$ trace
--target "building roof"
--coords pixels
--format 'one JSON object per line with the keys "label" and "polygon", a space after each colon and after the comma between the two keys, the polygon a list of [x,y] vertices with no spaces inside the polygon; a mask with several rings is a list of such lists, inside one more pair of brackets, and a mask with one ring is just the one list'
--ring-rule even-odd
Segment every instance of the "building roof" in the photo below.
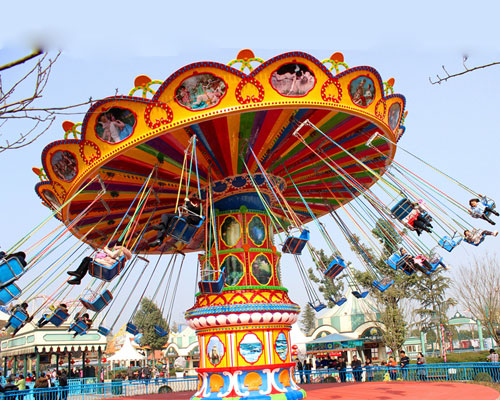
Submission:
{"label": "building roof", "polygon": [[133,335],[129,334],[128,333],[128,337],[126,337],[120,350],[119,350],[114,354],[107,359],[110,361],[126,361],[141,360],[146,359],[144,355],[139,353],[136,349],[131,342],[133,339]]}

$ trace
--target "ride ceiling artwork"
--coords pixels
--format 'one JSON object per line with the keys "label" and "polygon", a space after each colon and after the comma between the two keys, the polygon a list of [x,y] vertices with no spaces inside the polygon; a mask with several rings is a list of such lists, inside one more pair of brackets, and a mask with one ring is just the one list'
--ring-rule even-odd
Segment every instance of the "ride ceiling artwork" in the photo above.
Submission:
{"label": "ride ceiling artwork", "polygon": [[[66,134],[75,137],[51,143],[42,152],[43,169],[34,169],[42,179],[35,191],[52,210],[64,205],[57,216],[67,223],[82,213],[95,199],[97,193],[105,186],[103,197],[71,227],[73,234],[98,248],[113,234],[139,190],[154,169],[151,183],[154,194],[148,198],[137,224],[142,225],[152,216],[151,225],[158,223],[161,214],[177,212],[179,182],[189,173],[187,193],[194,193],[200,184],[203,201],[209,179],[212,184],[214,205],[234,190],[254,192],[253,183],[238,181],[242,175],[267,174],[280,183],[284,196],[303,224],[313,219],[300,196],[306,200],[312,212],[319,217],[352,199],[361,188],[348,188],[321,158],[332,159],[364,188],[372,186],[377,180],[376,174],[383,175],[395,153],[395,144],[403,132],[405,100],[402,95],[392,94],[393,78],[384,83],[377,71],[370,67],[348,68],[339,52],[322,62],[305,53],[297,52],[282,54],[265,62],[243,50],[230,65],[242,64],[240,70],[214,62],[200,62],[181,68],[162,83],[139,75],[130,95],[109,97],[94,104],[80,125],[66,121],[63,125]],[[172,238],[163,247],[151,249],[147,246],[156,234],[153,230],[144,233],[137,248],[141,252],[174,251]],[[174,248],[183,252],[200,250],[205,232],[202,226],[190,243]],[[196,138],[196,167],[184,165],[186,149],[192,137]],[[272,213],[286,221],[284,213],[261,181],[262,192],[269,197]],[[377,141],[370,148],[364,145],[376,131],[388,139]],[[363,162],[364,166],[345,153],[344,149]],[[142,91],[141,98],[133,95]]]}

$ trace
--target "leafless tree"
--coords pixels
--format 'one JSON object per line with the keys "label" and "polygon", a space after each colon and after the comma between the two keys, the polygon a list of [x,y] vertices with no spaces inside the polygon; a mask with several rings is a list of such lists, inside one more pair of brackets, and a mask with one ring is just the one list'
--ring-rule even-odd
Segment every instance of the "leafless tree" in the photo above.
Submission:
{"label": "leafless tree", "polygon": [[[15,69],[16,72],[23,70],[10,86],[5,88],[0,74],[0,153],[10,149],[18,149],[32,143],[50,129],[57,115],[66,113],[70,109],[93,103],[91,97],[87,102],[63,107],[45,107],[40,105],[44,90],[48,84],[53,65],[59,57],[59,52],[53,58],[49,58],[47,53],[40,49],[37,49],[25,57],[15,60],[0,67],[0,72]],[[22,125],[21,132],[4,134],[11,129],[12,122],[18,122],[17,129]],[[35,61],[35,65],[24,71],[21,65]]]}
{"label": "leafless tree", "polygon": [[475,319],[479,320],[488,331],[497,344],[500,344],[500,333],[499,329],[500,321],[500,268],[499,261],[496,256],[486,255],[483,258],[474,260],[470,265],[461,267],[458,272],[458,278],[455,284],[456,297],[464,308],[469,311]]}
{"label": "leafless tree", "polygon": [[436,73],[437,80],[433,81],[429,76],[429,80],[431,84],[441,84],[442,82],[446,82],[448,79],[456,77],[476,70],[485,68],[500,64],[500,62],[493,62],[488,64],[477,66],[472,68],[468,68],[466,64],[468,57],[469,56],[465,55],[463,57],[463,64],[464,70],[458,73],[450,74],[448,72],[444,65],[442,65],[442,68],[446,75],[445,77],[441,77],[437,74]]}

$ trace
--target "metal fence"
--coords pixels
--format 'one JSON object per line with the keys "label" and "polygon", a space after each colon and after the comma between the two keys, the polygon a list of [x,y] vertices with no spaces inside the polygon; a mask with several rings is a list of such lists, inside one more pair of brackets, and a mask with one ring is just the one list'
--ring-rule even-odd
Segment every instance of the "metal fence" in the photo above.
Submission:
{"label": "metal fence", "polygon": [[[409,365],[403,369],[398,366],[376,366],[354,370],[350,368],[343,370],[323,369],[308,371],[295,371],[295,380],[299,383],[357,382],[382,381],[393,381],[464,382],[478,380],[490,380],[494,382],[500,382],[500,363],[447,363],[441,364]],[[196,391],[198,384],[198,377],[146,379],[125,381],[118,380],[104,383],[96,383],[96,378],[70,379],[68,387],[57,387],[21,390],[2,393],[5,400],[96,400],[117,397],[128,397],[159,393],[190,391]]]}
{"label": "metal fence", "polygon": [[295,371],[295,380],[299,383],[349,382],[386,381],[455,381],[464,382],[478,380],[496,382],[500,382],[500,363],[442,363],[440,364],[408,365],[405,369],[398,366],[375,366],[353,370],[351,367],[344,370],[324,369],[320,369],[311,371]]}

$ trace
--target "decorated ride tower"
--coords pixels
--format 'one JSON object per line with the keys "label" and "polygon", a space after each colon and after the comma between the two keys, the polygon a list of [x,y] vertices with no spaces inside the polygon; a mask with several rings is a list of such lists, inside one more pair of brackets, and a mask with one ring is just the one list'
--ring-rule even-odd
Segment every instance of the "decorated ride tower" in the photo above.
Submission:
{"label": "decorated ride tower", "polygon": [[[64,222],[79,239],[98,249],[122,236],[128,239],[135,254],[199,253],[199,289],[194,306],[186,312],[187,322],[197,331],[200,351],[199,388],[194,398],[276,398],[299,399],[306,396],[293,379],[294,364],[289,336],[291,325],[297,321],[299,309],[283,285],[283,278],[308,244],[309,236],[306,224],[334,210],[374,184],[390,164],[396,150],[395,144],[403,132],[404,97],[393,93],[393,78],[384,82],[376,70],[370,67],[349,68],[340,52],[322,61],[302,52],[286,53],[265,61],[245,49],[228,65],[211,62],[194,63],[178,70],[164,81],[155,81],[144,75],[135,78],[135,88],[127,96],[114,96],[95,102],[81,123],[64,122],[65,139],[49,144],[42,153],[43,169],[33,168],[41,180],[35,190],[48,207],[59,210],[55,216]],[[202,200],[197,215],[183,207],[185,198],[192,199],[197,196]],[[164,242],[158,242],[156,226],[169,215]],[[353,179],[353,183],[344,182],[336,172],[339,168]],[[137,198],[142,199],[140,210],[131,208]],[[123,264],[107,280],[120,274]]]}

